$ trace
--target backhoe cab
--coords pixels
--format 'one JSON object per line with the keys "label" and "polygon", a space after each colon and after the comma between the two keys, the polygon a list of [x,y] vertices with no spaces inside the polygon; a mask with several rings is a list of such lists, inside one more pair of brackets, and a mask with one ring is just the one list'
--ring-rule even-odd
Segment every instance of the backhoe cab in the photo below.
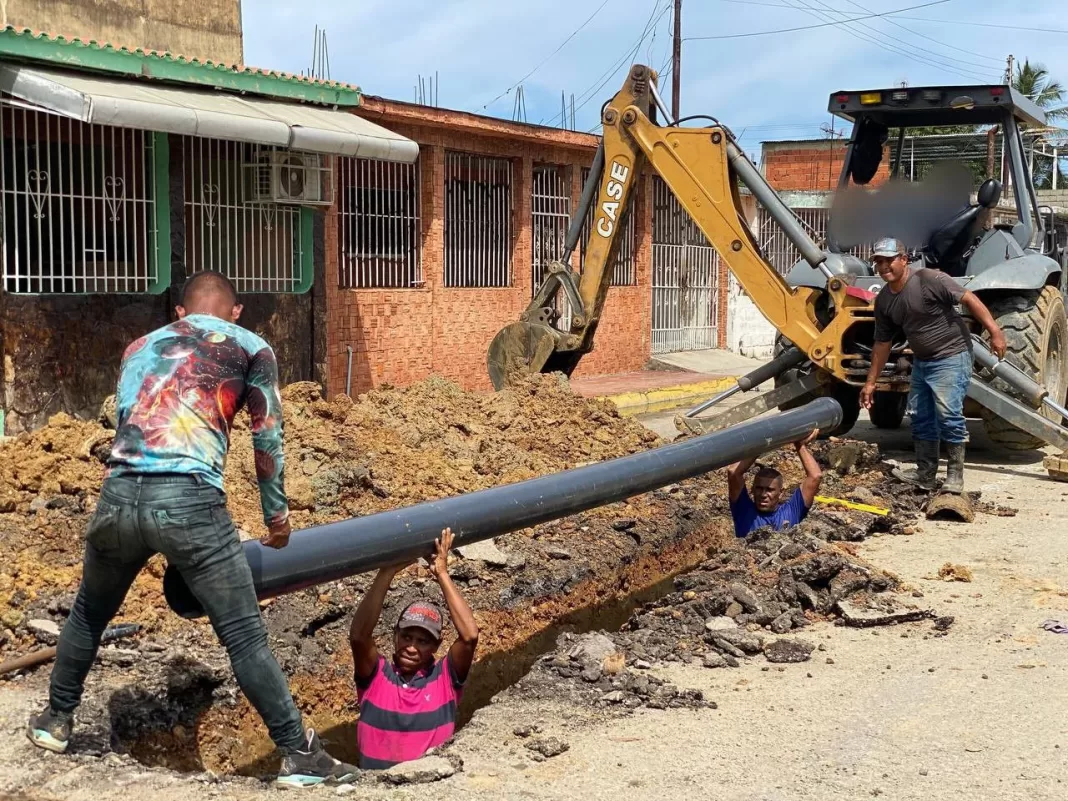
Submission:
{"label": "backhoe cab", "polygon": [[[869,262],[848,254],[848,250],[883,236],[894,236],[913,249],[915,265],[941,269],[984,300],[1006,333],[1009,344],[1008,360],[1043,384],[1057,403],[1064,403],[1068,387],[1068,322],[1061,290],[1062,277],[1055,232],[1045,230],[1052,217],[1039,208],[1019,129],[1045,127],[1045,113],[1029,99],[1008,86],[953,86],[835,92],[830,98],[829,111],[853,124],[828,230],[828,249],[841,257],[827,261],[831,269],[856,286],[877,292],[882,284]],[[993,136],[989,139],[991,151],[984,168],[995,173],[977,178],[961,163],[944,162],[921,179],[911,183],[903,176],[911,171],[910,152],[904,140],[911,129],[974,126],[976,131],[998,132],[1004,143],[1005,172],[1011,180],[1012,194],[1002,184],[1002,164],[993,158]],[[896,343],[885,376],[904,378],[877,396],[871,419],[880,427],[897,427],[903,418],[906,400],[897,393],[907,390],[910,354],[906,342]],[[1037,448],[1042,442],[973,403],[968,412],[983,417],[992,440],[1011,448]],[[790,286],[818,288],[826,283],[824,275],[802,260],[786,275]],[[869,363],[863,357],[847,367],[849,385],[862,384]],[[844,387],[830,389],[845,402],[851,402],[853,393]],[[867,352],[872,342],[858,340],[851,349]],[[994,223],[995,209],[1016,221]],[[792,380],[797,372],[779,377],[780,384]],[[789,345],[780,339],[779,352]]]}

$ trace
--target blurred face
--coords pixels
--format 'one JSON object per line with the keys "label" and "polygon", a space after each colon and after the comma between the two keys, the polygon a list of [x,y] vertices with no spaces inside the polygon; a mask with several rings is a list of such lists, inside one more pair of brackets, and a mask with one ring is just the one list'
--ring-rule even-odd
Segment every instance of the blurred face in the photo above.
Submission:
{"label": "blurred face", "polygon": [[435,640],[426,630],[418,627],[408,627],[395,630],[394,657],[395,663],[402,673],[408,674],[417,672],[421,669],[427,669],[433,664],[433,660],[439,646],[439,641]]}
{"label": "blurred face", "polygon": [[783,485],[781,477],[774,477],[759,476],[754,479],[751,493],[754,504],[758,512],[763,515],[769,514],[775,511],[779,506]]}
{"label": "blurred face", "polygon": [[908,262],[906,256],[899,255],[891,258],[889,257],[877,256],[873,258],[873,265],[876,272],[881,278],[889,284],[894,285],[902,283],[906,276],[908,268]]}

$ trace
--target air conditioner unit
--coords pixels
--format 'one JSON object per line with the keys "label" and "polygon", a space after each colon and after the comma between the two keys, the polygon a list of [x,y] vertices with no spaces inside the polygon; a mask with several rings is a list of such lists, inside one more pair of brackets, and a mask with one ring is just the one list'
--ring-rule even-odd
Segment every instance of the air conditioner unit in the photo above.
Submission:
{"label": "air conditioner unit", "polygon": [[246,198],[252,203],[271,203],[305,205],[332,205],[333,198],[330,166],[324,166],[324,158],[321,154],[286,151],[265,151],[258,154],[254,163],[245,165],[248,182]]}

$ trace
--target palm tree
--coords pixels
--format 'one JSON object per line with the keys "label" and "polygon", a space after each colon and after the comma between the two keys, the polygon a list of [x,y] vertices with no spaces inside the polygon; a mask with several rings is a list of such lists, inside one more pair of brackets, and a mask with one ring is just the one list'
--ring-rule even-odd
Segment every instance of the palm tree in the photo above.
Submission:
{"label": "palm tree", "polygon": [[1017,70],[1012,82],[1013,88],[1027,96],[1046,112],[1047,119],[1051,124],[1068,118],[1068,105],[1064,105],[1066,91],[1058,81],[1052,80],[1045,66],[1039,63],[1031,64],[1026,58],[1022,64],[1017,65]]}

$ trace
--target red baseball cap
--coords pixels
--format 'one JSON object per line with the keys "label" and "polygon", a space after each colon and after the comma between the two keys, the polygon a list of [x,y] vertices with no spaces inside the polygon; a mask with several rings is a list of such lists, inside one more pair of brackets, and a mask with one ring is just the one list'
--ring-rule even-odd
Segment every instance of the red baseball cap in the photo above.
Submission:
{"label": "red baseball cap", "polygon": [[426,602],[418,601],[410,604],[405,608],[398,619],[397,628],[401,629],[415,627],[421,628],[431,634],[435,640],[441,640],[442,624],[442,613],[435,605]]}

